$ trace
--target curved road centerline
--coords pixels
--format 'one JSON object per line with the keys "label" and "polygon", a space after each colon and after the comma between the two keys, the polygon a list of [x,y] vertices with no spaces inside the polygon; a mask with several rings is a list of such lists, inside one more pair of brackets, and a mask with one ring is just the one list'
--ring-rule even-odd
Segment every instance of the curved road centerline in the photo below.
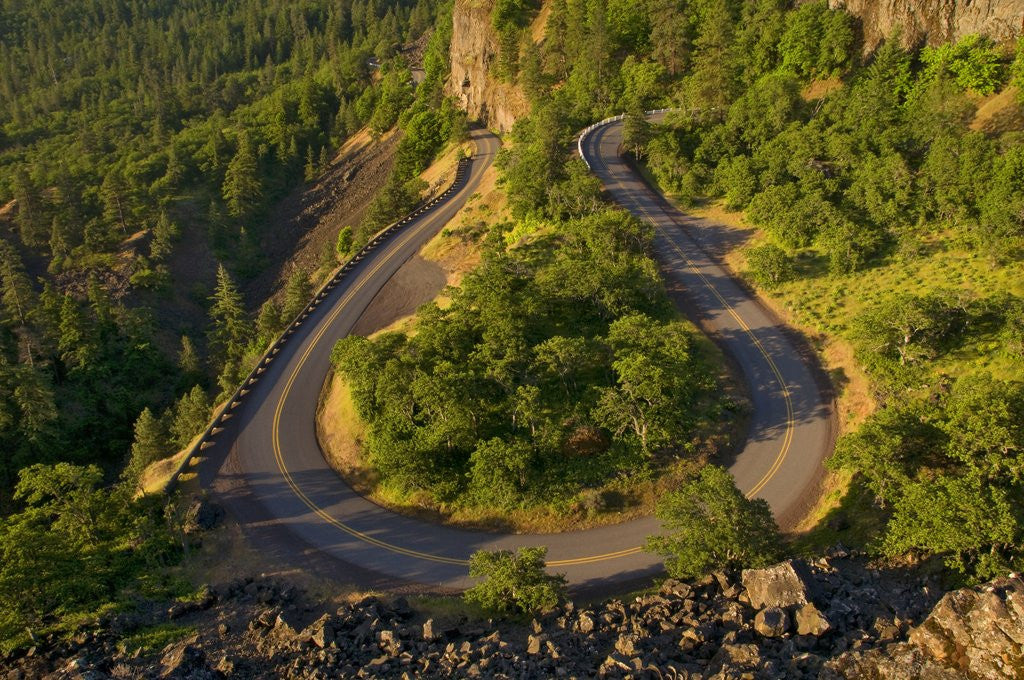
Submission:
{"label": "curved road centerline", "polygon": [[[542,535],[515,535],[462,530],[393,513],[356,493],[327,465],[316,438],[314,417],[335,341],[349,333],[366,307],[397,269],[459,211],[492,161],[499,142],[486,131],[473,132],[477,148],[466,182],[430,212],[413,220],[398,237],[385,242],[358,264],[291,339],[229,423],[235,440],[231,456],[200,469],[204,485],[217,478],[220,496],[245,525],[274,526],[278,551],[327,555],[335,573],[357,580],[366,573],[396,580],[449,588],[468,586],[467,560],[474,551],[546,545],[549,565],[565,572],[571,584],[586,585],[648,576],[661,570],[661,560],[638,547],[638,538],[657,532],[661,526],[653,516],[588,530]],[[750,389],[753,406],[748,444],[729,466],[741,489],[769,501],[777,517],[784,518],[800,509],[831,446],[828,405],[816,387],[813,370],[779,325],[723,270],[678,225],[685,221],[639,180],[618,154],[622,123],[597,128],[587,139],[583,149],[614,200],[655,226],[655,254],[671,293],[680,288],[697,321],[717,338],[740,368]],[[232,500],[244,494],[249,504]]]}

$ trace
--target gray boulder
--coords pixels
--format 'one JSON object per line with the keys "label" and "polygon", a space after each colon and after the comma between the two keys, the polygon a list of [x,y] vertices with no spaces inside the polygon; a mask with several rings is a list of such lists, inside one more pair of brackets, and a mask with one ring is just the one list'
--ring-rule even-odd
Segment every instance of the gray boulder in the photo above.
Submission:
{"label": "gray boulder", "polygon": [[798,634],[803,635],[820,636],[825,634],[831,630],[832,626],[828,620],[817,608],[814,604],[808,603],[798,607],[795,612],[796,625]]}
{"label": "gray boulder", "polygon": [[765,637],[779,637],[784,635],[790,630],[791,624],[789,613],[780,607],[769,607],[758,612],[754,620],[754,628],[761,635]]}
{"label": "gray boulder", "polygon": [[747,569],[742,571],[742,583],[752,608],[761,609],[765,607],[787,607],[806,604],[811,601],[812,581],[808,569],[803,563],[792,560],[788,560],[774,566],[762,569]]}

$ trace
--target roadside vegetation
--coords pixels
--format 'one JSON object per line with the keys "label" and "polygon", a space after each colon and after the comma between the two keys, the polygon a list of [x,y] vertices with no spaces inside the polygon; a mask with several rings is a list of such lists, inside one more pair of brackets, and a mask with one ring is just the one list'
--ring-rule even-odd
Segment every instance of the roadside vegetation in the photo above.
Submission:
{"label": "roadside vegetation", "polygon": [[[340,236],[327,258],[343,259],[419,199],[418,174],[450,140],[459,141],[465,130],[464,116],[442,97],[451,21],[451,3],[419,0],[280,3],[251,0],[233,5],[142,2],[115,8],[108,3],[10,2],[0,10],[0,450],[0,648],[32,642],[33,636],[64,629],[145,598],[173,597],[183,586],[166,576],[184,549],[174,502],[136,497],[145,466],[185,447],[206,425],[214,402],[231,392],[266,346],[308,301],[313,283],[305,272],[293,273],[280,300],[251,310],[240,291],[266,263],[260,249],[270,208],[292,189],[318,177],[344,139],[366,126],[379,135],[397,126],[401,137],[393,178],[364,223]],[[414,88],[402,45],[425,41],[425,82]]]}
{"label": "roadside vegetation", "polygon": [[[591,111],[594,119],[620,108],[634,112],[626,124],[626,147],[643,160],[657,182],[684,204],[712,198],[743,214],[760,232],[744,258],[750,279],[778,301],[801,326],[849,344],[870,381],[877,410],[841,440],[830,467],[852,475],[851,506],[834,511],[832,524],[849,524],[843,515],[871,513],[880,519],[866,546],[887,556],[939,556],[960,578],[986,578],[1020,566],[1024,547],[1024,507],[1018,459],[1024,443],[1020,408],[1024,370],[1019,342],[1024,289],[1020,265],[1024,240],[1021,130],[976,126],[975,113],[985,97],[1012,85],[1020,76],[1021,52],[972,35],[946,45],[907,52],[894,37],[862,63],[849,18],[815,3],[788,11],[782,3],[720,3],[697,20],[677,27],[692,47],[673,68],[652,35],[649,68],[660,73],[656,97],[629,103],[625,90],[615,106]],[[679,107],[664,126],[645,125],[638,110],[658,105]],[[809,86],[826,78],[837,84],[818,97],[808,97]],[[842,541],[843,532],[821,532]]]}
{"label": "roadside vegetation", "polygon": [[[1021,413],[1024,222],[1024,139],[1017,123],[977,122],[974,114],[988,97],[1019,85],[1024,72],[1024,50],[976,36],[934,47],[906,50],[895,35],[863,59],[853,18],[820,2],[794,6],[775,0],[713,0],[699,3],[553,0],[542,43],[530,41],[527,26],[538,5],[527,0],[507,0],[495,8],[494,24],[501,36],[501,77],[518,82],[532,99],[532,115],[518,125],[502,158],[503,180],[516,221],[558,217],[567,205],[562,188],[576,176],[564,153],[569,134],[602,117],[626,112],[625,148],[644,163],[652,178],[684,205],[713,200],[744,215],[760,231],[743,259],[751,281],[775,299],[800,326],[846,344],[869,380],[875,412],[841,439],[831,466],[851,485],[817,533],[821,539],[842,540],[851,520],[870,533],[857,535],[863,546],[885,555],[939,556],[960,578],[984,578],[1021,565],[1024,549],[1024,490],[1017,460],[1024,445]],[[694,542],[681,541],[668,563],[700,562]],[[664,125],[649,125],[640,114],[660,106],[677,108]]]}

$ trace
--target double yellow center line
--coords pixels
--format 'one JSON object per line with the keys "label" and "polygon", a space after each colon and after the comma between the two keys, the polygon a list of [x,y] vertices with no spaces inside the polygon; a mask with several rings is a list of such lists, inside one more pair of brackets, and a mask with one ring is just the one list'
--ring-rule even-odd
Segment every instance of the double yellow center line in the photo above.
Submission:
{"label": "double yellow center line", "polygon": [[[272,440],[275,459],[282,476],[295,495],[316,515],[324,521],[356,539],[391,552],[432,562],[468,567],[469,560],[422,552],[381,540],[362,532],[332,516],[322,508],[301,489],[288,469],[281,449],[280,424],[282,412],[295,382],[314,349],[337,318],[360,292],[389,261],[389,257],[383,256],[344,297],[321,325],[303,353],[289,377],[276,406],[272,429]],[[635,204],[645,217],[659,230],[687,265],[703,282],[748,335],[766,360],[780,386],[787,407],[787,428],[782,448],[768,472],[746,495],[750,498],[763,488],[779,469],[791,445],[794,427],[793,409],[789,392],[778,368],[760,341],[743,320],[679,247],[640,205]],[[560,567],[594,563],[633,555],[643,550],[641,545],[613,552],[547,562],[550,567]],[[399,251],[420,233],[420,229],[412,229],[393,246],[392,252]],[[626,190],[620,179],[616,179],[619,187]]]}

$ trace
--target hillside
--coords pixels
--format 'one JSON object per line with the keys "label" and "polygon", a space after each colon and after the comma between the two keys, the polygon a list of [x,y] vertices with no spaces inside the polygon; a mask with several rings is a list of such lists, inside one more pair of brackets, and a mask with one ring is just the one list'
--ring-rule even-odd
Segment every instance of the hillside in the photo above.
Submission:
{"label": "hillside", "polygon": [[[0,619],[0,674],[19,677],[345,677],[1014,678],[1024,673],[1024,201],[1024,43],[1019,3],[732,0],[342,0],[245,0],[234,4],[87,1],[73,10],[54,0],[10,0],[0,10]],[[195,449],[185,476],[163,489],[179,451]]]}

